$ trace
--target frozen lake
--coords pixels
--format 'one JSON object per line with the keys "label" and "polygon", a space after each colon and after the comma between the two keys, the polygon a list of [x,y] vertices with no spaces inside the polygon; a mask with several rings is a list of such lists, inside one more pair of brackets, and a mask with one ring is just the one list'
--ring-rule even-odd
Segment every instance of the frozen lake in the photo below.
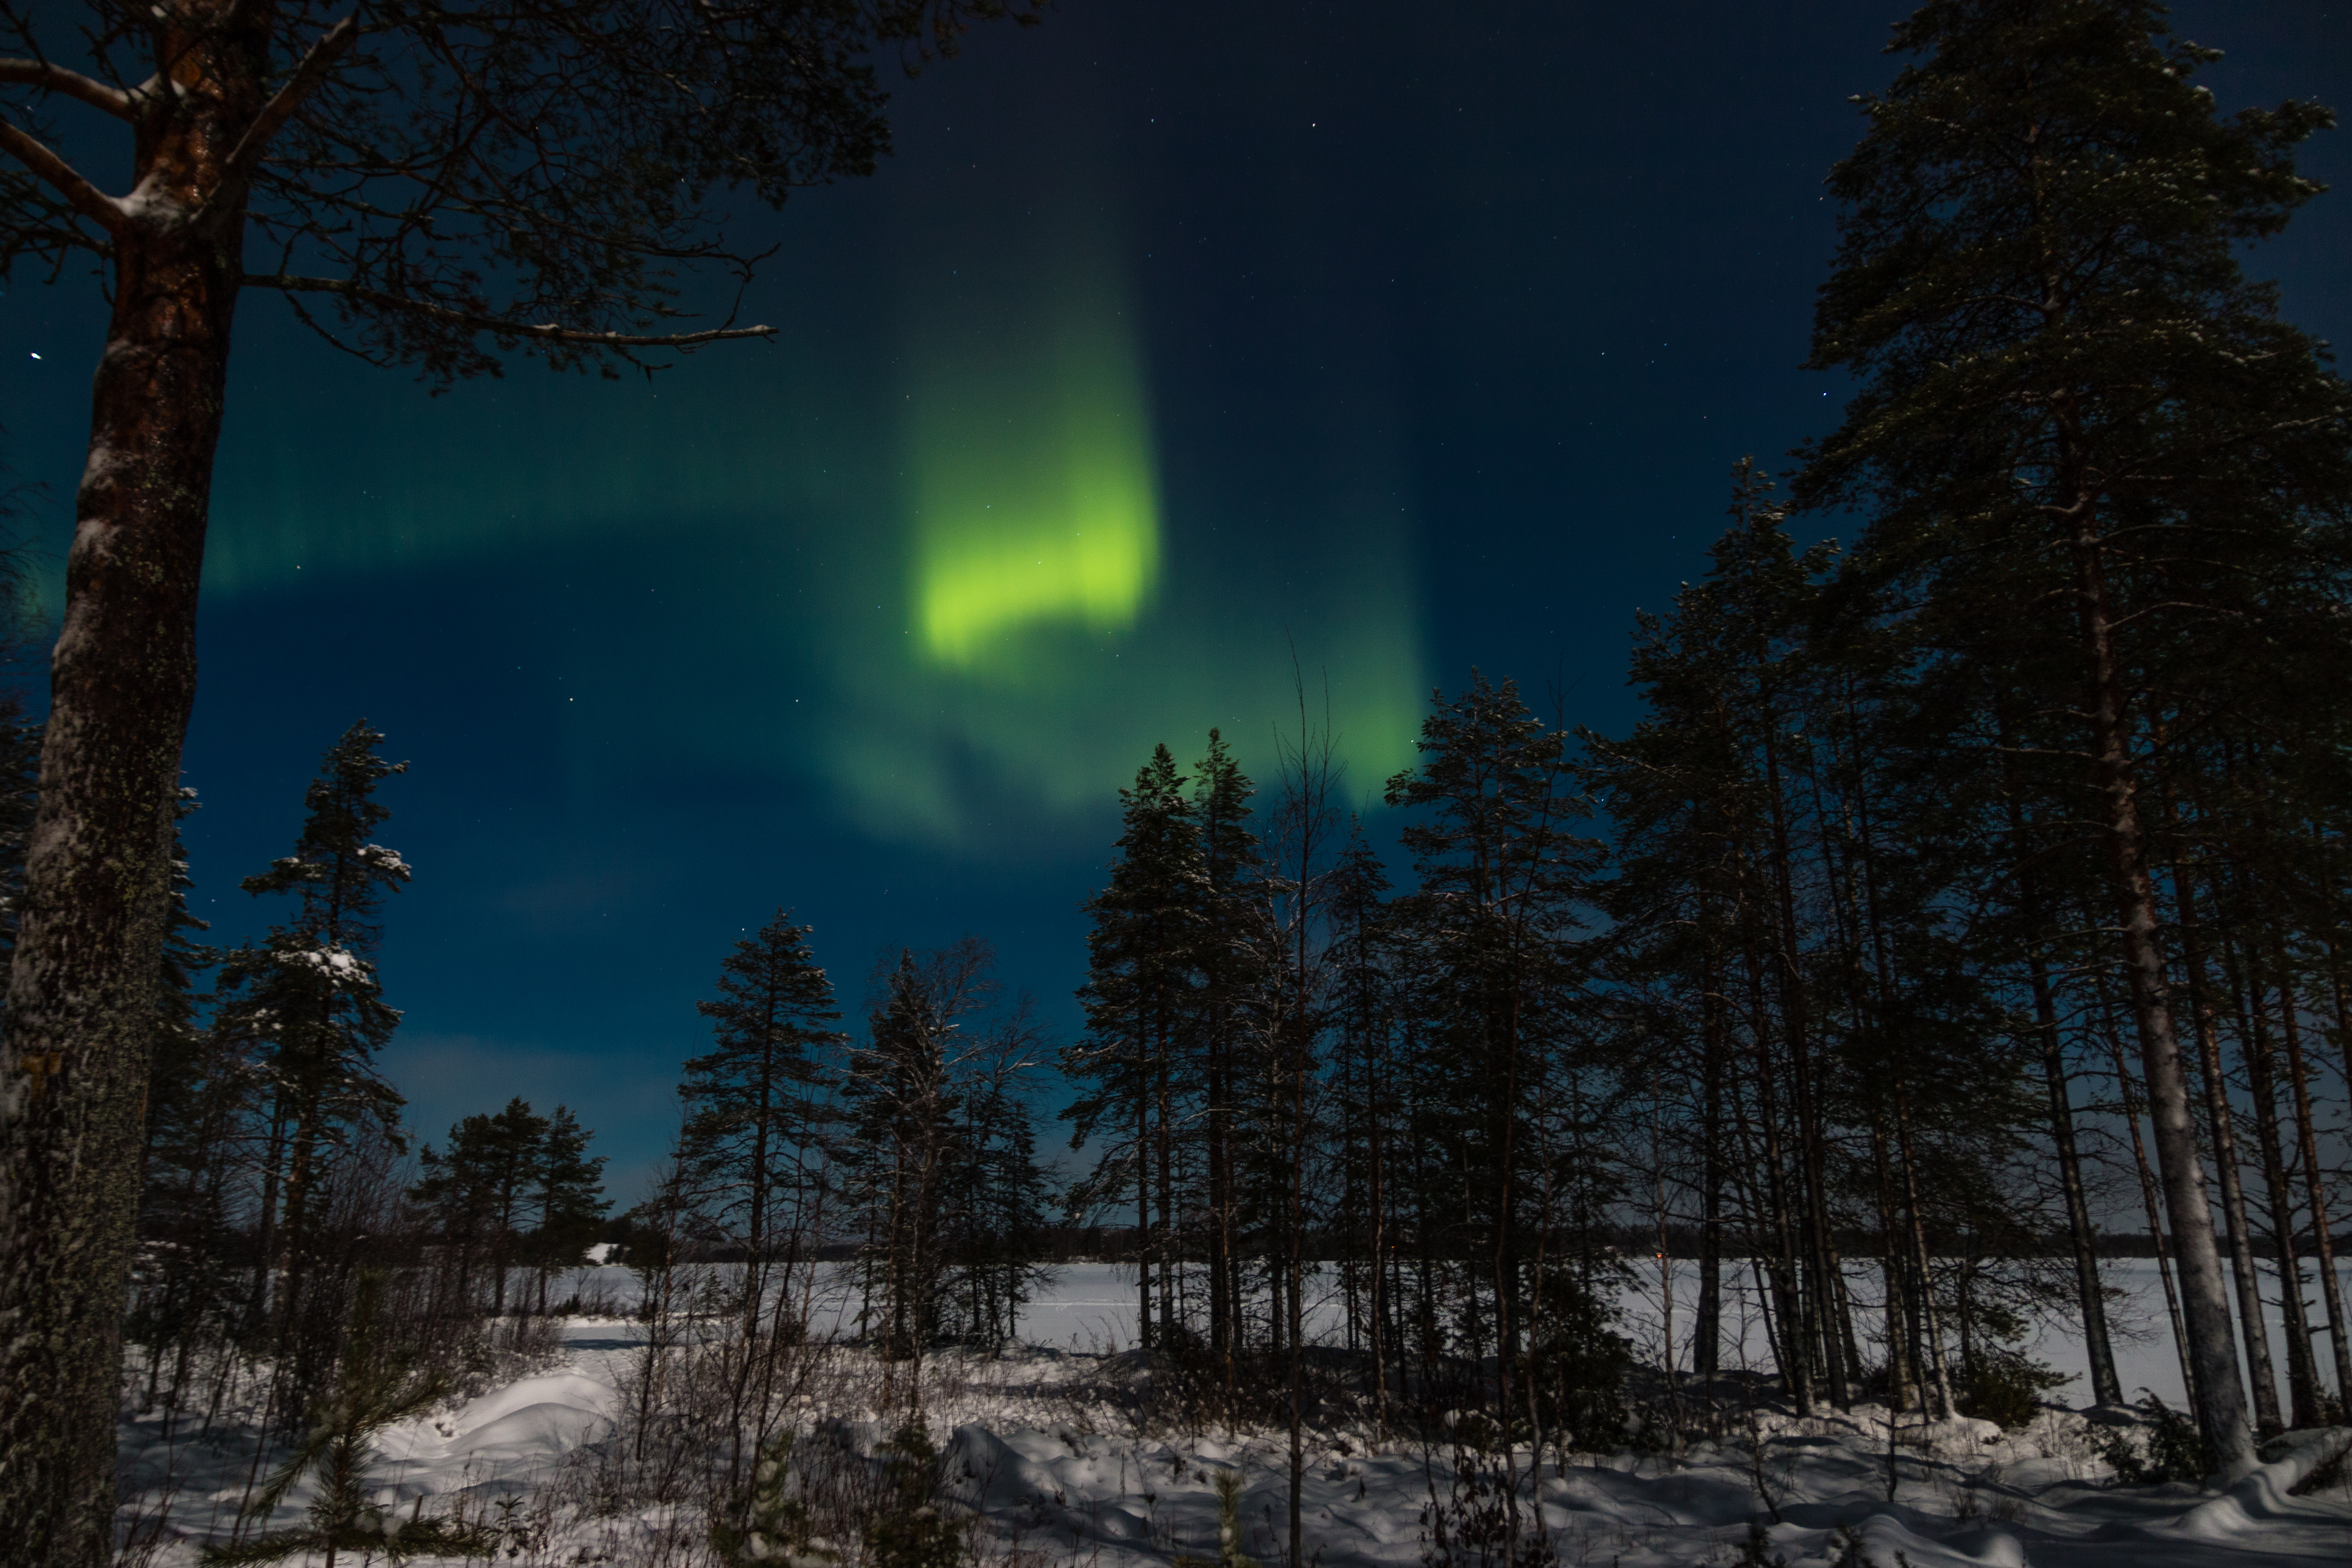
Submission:
{"label": "frozen lake", "polygon": [[[1020,1338],[1032,1344],[1083,1352],[1112,1352],[1138,1342],[1135,1269],[1125,1264],[1084,1264],[1055,1267],[1020,1317]],[[2137,1399],[2144,1389],[2179,1407],[2186,1397],[2154,1259],[2103,1260],[2102,1279],[2122,1298],[2110,1303],[2110,1323],[2120,1380],[2127,1398]],[[1697,1289],[1697,1265],[1676,1259],[1664,1280],[1656,1264],[1643,1264],[1621,1293],[1619,1326],[1646,1360],[1657,1360],[1671,1314],[1675,1366],[1691,1366],[1691,1330]],[[1752,1275],[1745,1267],[1726,1266],[1724,1366],[1769,1370],[1771,1355]],[[2044,1324],[2025,1347],[2029,1353],[2076,1380],[2053,1396],[2074,1405],[2088,1402],[2087,1362],[2078,1332],[2069,1321]],[[1334,1270],[1320,1268],[1307,1295],[1309,1335],[1324,1343],[1342,1341],[1346,1323]],[[576,1285],[585,1300],[599,1297],[625,1309],[637,1300],[637,1279],[625,1268],[611,1266],[576,1271],[552,1293],[559,1298]],[[815,1324],[819,1331],[847,1331],[858,1311],[852,1273],[845,1265],[821,1268],[825,1297]],[[1848,1266],[1866,1357],[1877,1357],[1874,1312],[1863,1305],[1876,1299],[1877,1269],[1865,1262]],[[2263,1266],[2269,1337],[2283,1384],[2284,1331],[2274,1270]],[[2313,1319],[2324,1324],[2315,1281],[2309,1288]],[[2323,1329],[2316,1345],[2324,1380],[2329,1357]],[[2352,1263],[2338,1265],[2347,1294],[2352,1296]]]}

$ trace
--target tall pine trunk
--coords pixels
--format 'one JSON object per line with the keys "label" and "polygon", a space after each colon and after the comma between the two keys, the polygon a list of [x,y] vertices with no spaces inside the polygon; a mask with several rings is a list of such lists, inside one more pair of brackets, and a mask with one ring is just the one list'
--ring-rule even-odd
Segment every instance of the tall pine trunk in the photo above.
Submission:
{"label": "tall pine trunk", "polygon": [[264,80],[257,11],[199,4],[199,12],[243,11],[246,20],[168,33],[159,52],[186,107],[140,137],[133,175],[143,202],[114,238],[111,314],[93,389],[91,437],[67,573],[67,606],[52,660],[52,693],[0,1061],[0,1531],[13,1561],[98,1568],[112,1556],[115,1396],[166,914],[181,747],[194,691],[197,594],[241,261],[242,192],[226,193],[201,227],[187,221],[219,184],[226,155],[259,109]]}
{"label": "tall pine trunk", "polygon": [[1769,735],[1778,720],[1767,700],[1764,761],[1772,842],[1773,878],[1780,950],[1776,973],[1783,1022],[1790,1049],[1790,1083],[1798,1130],[1801,1208],[1799,1216],[1804,1278],[1802,1325],[1790,1336],[1802,1355],[1824,1374],[1831,1401],[1842,1409],[1851,1405],[1838,1336],[1831,1320],[1834,1311],[1821,1131],[1816,1108],[1804,978],[1801,971],[1794,900],[1794,867],[1777,750]]}
{"label": "tall pine trunk", "polygon": [[[2231,1329],[2230,1310],[2204,1185],[2160,944],[2160,927],[2127,732],[2123,682],[2115,646],[2115,622],[2091,496],[2078,488],[2073,510],[2073,556],[2084,666],[2089,748],[2105,816],[2105,827],[2127,997],[2138,1035],[2158,1160],[2179,1268],[2184,1321],[2197,1374],[2199,1426],[2222,1474],[2233,1479],[2257,1462]],[[2067,469],[2084,467],[2070,437]]]}
{"label": "tall pine trunk", "polygon": [[1721,1315],[1722,1139],[1725,1135],[1722,1101],[1724,1004],[1720,994],[1720,965],[1710,952],[1703,1016],[1701,1197],[1697,1296],[1695,1312],[1693,1371],[1711,1405],[1720,1364]]}
{"label": "tall pine trunk", "polygon": [[[2169,1245],[2162,1220],[2158,1184],[2148,1161],[2139,1122],[2141,1110],[2125,1058],[2119,1034],[2109,1026],[2108,1036],[2119,1099],[2129,1132],[2142,1202],[2187,1398],[2193,1410],[2200,1405],[2195,1368],[2182,1317]],[[2104,994],[2101,998],[2103,1011],[2109,1005]]]}
{"label": "tall pine trunk", "polygon": [[1871,1111],[1870,1131],[1881,1237],[1881,1257],[1885,1288],[1885,1333],[1889,1410],[1897,1413],[1907,1407],[1914,1377],[1916,1336],[1908,1331],[1913,1318],[1896,1234],[1895,1214],[1898,1206],[1893,1193],[1883,1117],[1874,1106]]}
{"label": "tall pine trunk", "polygon": [[1920,1204],[1916,1161],[1912,1141],[1907,1096],[1898,1077],[1895,1089],[1897,1142],[1902,1170],[1904,1196],[1916,1274],[1915,1283],[1922,1321],[1928,1368],[1942,1416],[1948,1418],[1958,1414],[1946,1355],[1941,1320],[1935,1298],[1930,1253]]}
{"label": "tall pine trunk", "polygon": [[[2248,1029],[2242,1037],[2275,1255],[2293,1426],[2305,1428],[2324,1424],[2317,1404],[2318,1389],[2295,1237],[2297,1228],[2292,1190],[2280,1142],[2273,1054],[2264,1004],[2265,988],[2260,973],[2248,962],[2246,994],[2249,1004]],[[2284,994],[2284,1006],[2293,1008],[2292,995]]]}
{"label": "tall pine trunk", "polygon": [[2063,1048],[2046,961],[2037,946],[2030,960],[2031,981],[2053,1131],[2075,1265],[2076,1285],[2095,1404],[2105,1406],[2121,1406],[2124,1397],[2113,1354],[2095,1253],[2095,1237],[2076,1143]]}
{"label": "tall pine trunk", "polygon": [[[2323,1298],[2328,1325],[2339,1410],[2352,1398],[2352,1348],[2347,1342],[2346,1306],[2336,1264],[2326,1195],[2326,1179],[2319,1157],[2295,996],[2291,989],[2285,994],[2283,1032],[2294,1115],[2299,1159],[2305,1180]],[[2286,973],[2283,944],[2279,955],[2283,973]]]}
{"label": "tall pine trunk", "polygon": [[2212,1003],[2208,994],[2198,919],[2189,883],[2177,862],[2173,873],[2180,920],[2182,948],[2198,1042],[2208,1127],[2230,1238],[2231,1268],[2251,1381],[2254,1421],[2262,1430],[2275,1430],[2284,1426],[2252,1250],[2252,1231],[2244,1199],[2232,1118]]}
{"label": "tall pine trunk", "polygon": [[2050,1104],[2053,1131],[2075,1265],[2076,1287],[2095,1405],[2120,1407],[2125,1398],[2115,1363],[2096,1259],[2095,1229],[2090,1216],[2072,1112],[2063,1051],[2047,954],[2038,939],[2050,926],[2036,883],[2028,869],[2032,860],[2021,789],[2016,779],[2008,715],[2002,710],[2000,736],[2002,769],[2008,787],[2003,791],[2018,879],[2028,924],[2028,975]]}

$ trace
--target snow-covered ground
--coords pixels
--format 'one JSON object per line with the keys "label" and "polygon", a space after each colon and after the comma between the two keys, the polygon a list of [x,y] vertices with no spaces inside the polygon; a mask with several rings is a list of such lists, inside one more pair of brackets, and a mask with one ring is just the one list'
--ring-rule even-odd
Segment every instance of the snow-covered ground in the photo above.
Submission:
{"label": "snow-covered ground", "polygon": [[[1850,1415],[1803,1421],[1770,1408],[1740,1416],[1728,1438],[1675,1458],[1596,1453],[1542,1468],[1540,1510],[1560,1565],[1675,1568],[1742,1562],[1752,1520],[1766,1524],[1765,1562],[1937,1564],[2224,1566],[2352,1563],[2352,1486],[2340,1481],[2301,1498],[2289,1489],[2352,1438],[2350,1431],[2300,1436],[2257,1474],[2215,1497],[2188,1486],[2118,1489],[2095,1444],[2105,1426],[2056,1409],[2009,1435],[1986,1423],[1900,1424],[1890,1503],[1886,1413],[1865,1405]],[[1287,1481],[1280,1432],[1182,1431],[1140,1418],[1128,1392],[1152,1372],[1127,1345],[1135,1309],[1131,1272],[1113,1267],[1059,1268],[1023,1321],[1024,1344],[1000,1360],[936,1357],[925,1389],[926,1414],[965,1505],[986,1520],[990,1551],[1012,1568],[1129,1568],[1216,1552],[1214,1474],[1239,1471],[1248,1554],[1273,1568],[1281,1561]],[[583,1480],[625,1429],[632,1373],[645,1363],[643,1324],[621,1313],[565,1320],[562,1344],[533,1373],[383,1433],[373,1481],[381,1504],[495,1518],[498,1499],[514,1498],[507,1517],[542,1521],[511,1540],[520,1564],[678,1563],[690,1532],[661,1532],[651,1512],[534,1506],[534,1499],[590,1497]],[[1360,1417],[1327,1416],[1309,1436],[1303,1494],[1307,1551],[1324,1568],[1423,1564],[1430,1545],[1428,1510],[1454,1495],[1449,1448],[1381,1440]],[[195,1533],[226,1527],[247,1473],[237,1467],[212,1470],[183,1449],[174,1518]],[[2159,1339],[2126,1350],[2126,1386],[2165,1390],[2169,1345]],[[150,1425],[131,1423],[124,1430],[135,1473],[156,1478],[165,1457]],[[854,1447],[871,1447],[878,1412],[842,1408],[838,1388],[831,1430]],[[634,1281],[618,1270],[583,1271],[583,1298],[625,1306]],[[194,1542],[171,1530],[152,1557],[158,1568],[194,1563]],[[1662,1316],[1654,1279],[1627,1300],[1628,1317]],[[298,1488],[278,1520],[296,1521],[307,1495]],[[2039,1352],[2063,1364],[2063,1344],[2044,1343]]]}
{"label": "snow-covered ground", "polygon": [[[2184,1383],[2167,1318],[2160,1279],[2154,1259],[2108,1259],[2101,1264],[2102,1283],[2122,1295],[2109,1309],[2118,1375],[2128,1400],[2148,1391],[2177,1408],[2185,1403]],[[1132,1270],[1103,1266],[1081,1266],[1057,1270],[1052,1286],[1024,1312],[1021,1333],[1032,1343],[1075,1349],[1134,1343],[1137,1297]],[[1663,1280],[1657,1264],[1640,1263],[1622,1293],[1620,1322],[1654,1362],[1671,1321],[1676,1367],[1692,1367],[1691,1337],[1698,1279],[1696,1262],[1678,1259]],[[1724,1366],[1769,1367],[1769,1347],[1752,1279],[1738,1267],[1726,1267],[1725,1332],[1738,1336],[1724,1352]],[[2088,1403],[2088,1363],[2081,1339],[2071,1323],[2053,1323],[2024,1347],[2031,1355],[2075,1379],[2053,1398]],[[1310,1293],[1310,1335],[1328,1342],[1339,1339],[1344,1325],[1343,1310],[1328,1288],[1319,1301]],[[2259,1261],[2273,1356],[2286,1341],[2273,1269]],[[1874,1300],[1878,1282],[1875,1264],[1855,1262],[1847,1270],[1858,1300]],[[2352,1258],[2338,1264],[2347,1296],[2352,1296]],[[604,1277],[607,1289],[632,1289],[611,1277],[623,1271],[610,1270]],[[2321,1317],[2315,1286],[2308,1288],[2315,1320]],[[1864,1314],[1864,1336],[1874,1331]]]}

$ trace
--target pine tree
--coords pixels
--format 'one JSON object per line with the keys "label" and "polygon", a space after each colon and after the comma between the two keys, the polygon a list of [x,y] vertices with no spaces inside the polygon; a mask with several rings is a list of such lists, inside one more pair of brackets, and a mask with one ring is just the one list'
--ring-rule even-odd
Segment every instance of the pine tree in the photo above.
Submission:
{"label": "pine tree", "polygon": [[[1080,1147],[1099,1131],[1111,1131],[1094,1169],[1072,1192],[1073,1208],[1104,1207],[1132,1193],[1135,1203],[1139,1332],[1146,1346],[1173,1335],[1177,1323],[1174,1233],[1178,1101],[1192,1092],[1190,1064],[1181,1059],[1188,1039],[1203,934],[1202,846],[1181,773],[1162,743],[1121,795],[1124,829],[1108,886],[1086,905],[1090,917],[1088,981],[1079,993],[1088,1024],[1083,1039],[1062,1054],[1064,1072],[1087,1085],[1062,1114],[1074,1124],[1072,1148]],[[1154,1265],[1160,1274],[1158,1322],[1153,1313]]]}
{"label": "pine tree", "polygon": [[432,1213],[444,1243],[457,1251],[457,1305],[461,1311],[472,1310],[471,1274],[477,1258],[488,1267],[493,1281],[492,1314],[504,1311],[508,1273],[522,1247],[522,1218],[545,1181],[551,1124],[518,1096],[498,1113],[469,1115],[450,1128],[446,1152],[436,1152],[429,1144],[419,1153],[424,1177],[411,1191],[411,1197]]}
{"label": "pine tree", "polygon": [[681,1174],[703,1217],[717,1226],[745,1258],[741,1314],[747,1338],[756,1332],[773,1264],[796,1265],[816,1218],[821,1191],[818,1145],[824,1130],[823,1056],[842,1042],[833,989],[806,942],[811,928],[793,925],[790,911],[780,910],[768,926],[737,944],[723,964],[716,998],[696,1005],[713,1027],[715,1049],[686,1063],[681,1092],[688,1112],[680,1146]]}
{"label": "pine tree", "polygon": [[1497,1412],[1536,1414],[1535,1356],[1548,1331],[1566,1323],[1591,1286],[1592,1230],[1612,1187],[1611,1160],[1595,1133],[1605,1105],[1588,1076],[1601,1062],[1581,1016],[1591,962],[1579,933],[1595,889],[1598,846],[1574,830],[1589,811],[1570,768],[1563,733],[1535,718],[1510,682],[1495,684],[1475,670],[1469,689],[1449,700],[1440,694],[1419,738],[1420,765],[1388,781],[1387,803],[1412,813],[1399,837],[1413,860],[1419,886],[1396,902],[1401,932],[1411,950],[1405,1004],[1417,1017],[1429,1130],[1444,1142],[1438,1163],[1459,1173],[1455,1245],[1469,1261],[1464,1301],[1469,1353],[1494,1356]]}
{"label": "pine tree", "polygon": [[[329,749],[305,798],[310,812],[293,853],[240,884],[252,895],[291,895],[297,909],[257,946],[239,947],[222,957],[218,1026],[261,1058],[271,1097],[253,1309],[287,1334],[303,1305],[303,1285],[316,1252],[333,1153],[348,1131],[368,1124],[392,1131],[404,1100],[376,1072],[373,1062],[397,1027],[399,1014],[384,1002],[373,956],[381,943],[383,899],[410,879],[411,869],[396,852],[372,840],[390,814],[373,796],[382,781],[407,770],[377,755],[384,737],[361,721]],[[272,1304],[272,1271],[282,1271],[282,1287]]]}
{"label": "pine tree", "polygon": [[2073,816],[2092,817],[2104,847],[2115,964],[2139,1041],[2206,1441],[2229,1475],[2255,1461],[2197,1142],[2152,837],[2153,692],[2201,715],[2252,693],[2234,680],[2243,658],[2200,659],[2208,645],[2328,632],[2297,586],[2342,571],[2352,399],[2310,338],[2277,319],[2275,290],[2243,277],[2234,247],[2274,234],[2319,187],[2294,173],[2292,148],[2332,116],[2306,102],[2223,117],[2191,77],[2217,56],[2167,34],[2160,8],[2138,0],[1936,0],[1896,28],[1893,47],[1919,58],[1885,94],[1862,100],[1869,129],[1830,181],[1843,208],[1837,265],[1820,296],[1811,363],[1862,381],[1843,426],[1810,452],[1798,494],[1811,507],[1868,505],[1873,518],[1856,552],[1862,577],[1899,587],[1936,646],[1999,660],[2031,710],[2068,716],[2062,752],[2091,787],[2061,786]]}
{"label": "pine tree", "polygon": [[580,1125],[572,1110],[560,1103],[548,1118],[531,1178],[531,1199],[536,1223],[528,1242],[528,1258],[538,1272],[538,1309],[544,1313],[549,1276],[555,1271],[582,1266],[602,1232],[613,1203],[604,1195],[603,1170],[607,1163],[605,1156],[588,1157],[586,1151],[593,1133]]}
{"label": "pine tree", "polygon": [[1217,729],[1211,729],[1207,753],[1195,767],[1192,809],[1200,842],[1200,921],[1199,987],[1193,1010],[1202,1115],[1201,1128],[1205,1181],[1210,1342],[1229,1393],[1234,1386],[1243,1318],[1240,1262],[1235,1248],[1239,1173],[1237,1107],[1252,1037],[1252,1002],[1263,986],[1262,902],[1257,884],[1264,869],[1261,847],[1250,824],[1255,786],[1240,767]]}

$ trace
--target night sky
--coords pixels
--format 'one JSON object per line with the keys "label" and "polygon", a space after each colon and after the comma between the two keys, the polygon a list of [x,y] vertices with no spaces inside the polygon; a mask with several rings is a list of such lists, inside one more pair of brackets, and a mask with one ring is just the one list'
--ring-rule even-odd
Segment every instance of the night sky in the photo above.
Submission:
{"label": "night sky", "polygon": [[[1821,179],[1860,132],[1848,96],[1886,82],[1889,5],[1066,1],[1043,28],[992,28],[895,97],[897,152],[874,179],[801,194],[781,216],[747,210],[743,239],[782,246],[744,304],[779,340],[712,348],[647,383],[555,376],[526,363],[441,397],[310,339],[274,298],[244,302],[215,502],[187,777],[205,803],[189,835],[197,906],[223,942],[258,934],[275,912],[235,884],[290,847],[318,753],[359,716],[414,770],[382,791],[415,880],[392,908],[382,972],[405,1022],[383,1064],[425,1136],[513,1094],[580,1110],[627,1194],[672,1128],[677,1062],[708,1038],[694,1010],[732,940],[794,907],[854,1015],[878,952],[981,934],[1066,1035],[1084,963],[1081,904],[1111,853],[1118,789],[1160,739],[1189,763],[1218,724],[1254,772],[1272,772],[1274,727],[1296,722],[1292,649],[1365,797],[1403,764],[1429,691],[1482,668],[1604,730],[1631,721],[1622,663],[1633,607],[1662,607],[1721,527],[1727,466],[1748,451],[1767,464],[1835,421],[1843,384],[1798,369],[1833,233]],[[90,283],[25,277],[0,303],[0,419],[57,589],[103,315]],[[2295,95],[2352,109],[2352,10],[2298,0],[2180,5],[2181,31],[2231,52],[2206,79],[2227,110]],[[2326,338],[2352,336],[2352,206],[2326,196],[2255,264],[2282,281],[2289,317]],[[2306,150],[2306,173],[2352,184],[2352,153],[2339,132]]]}

